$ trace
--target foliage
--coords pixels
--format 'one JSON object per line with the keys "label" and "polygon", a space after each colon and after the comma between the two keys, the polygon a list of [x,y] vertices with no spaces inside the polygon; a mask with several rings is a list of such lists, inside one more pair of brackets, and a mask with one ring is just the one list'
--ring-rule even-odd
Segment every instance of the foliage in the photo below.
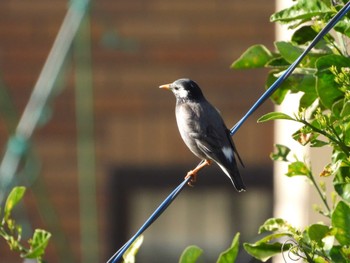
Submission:
{"label": "foliage", "polygon": [[[237,257],[239,249],[239,241],[240,233],[237,233],[234,238],[230,247],[226,250],[221,253],[217,259],[216,263],[234,263]],[[203,252],[203,250],[197,246],[191,245],[186,248],[180,256],[179,263],[195,263],[199,259]],[[124,253],[123,258],[123,263],[132,263],[136,262],[136,256],[143,241],[143,237],[142,235],[136,239],[132,244],[128,250]]]}
{"label": "foliage", "polygon": [[10,216],[14,208],[22,199],[26,190],[25,187],[14,187],[7,198],[5,205],[1,214],[2,218],[0,226],[0,236],[4,238],[7,243],[12,251],[19,252],[21,257],[29,259],[35,259],[39,262],[42,262],[42,258],[49,241],[51,234],[45,230],[37,229],[34,232],[32,238],[28,240],[29,247],[25,246],[21,243],[22,239],[22,227],[16,223],[16,221]]}
{"label": "foliage", "polygon": [[[217,263],[231,263],[235,262],[236,259],[238,254],[239,246],[239,239],[240,235],[241,234],[237,233],[234,238],[230,247],[226,250],[221,253],[218,258],[216,262]],[[195,246],[190,246],[185,249],[180,258],[179,263],[196,263],[203,251],[199,247]]]}
{"label": "foliage", "polygon": [[[293,138],[305,147],[323,147],[327,146],[332,148],[332,154],[330,162],[326,165],[317,180],[310,163],[303,160],[298,160],[288,147],[283,145],[276,145],[276,152],[271,155],[273,160],[287,162],[288,166],[287,177],[303,176],[310,181],[321,199],[322,206],[316,206],[316,211],[330,219],[330,224],[316,223],[310,225],[303,229],[298,229],[281,218],[270,218],[259,228],[259,233],[268,235],[253,244],[244,244],[245,250],[253,256],[264,262],[273,256],[287,250],[289,256],[295,258],[302,258],[307,262],[350,262],[350,107],[350,59],[346,49],[347,39],[350,35],[350,17],[348,13],[336,26],[333,33],[325,36],[303,60],[292,74],[271,97],[274,103],[281,104],[287,95],[293,93],[301,93],[298,111],[293,117],[281,112],[273,112],[260,117],[260,122],[275,120],[295,121],[301,124],[301,128],[293,133]],[[256,45],[251,47],[234,62],[231,67],[235,69],[250,69],[264,67],[270,69],[266,83],[267,88],[273,83],[303,51],[306,45],[311,41],[330,19],[347,1],[337,1],[340,5],[334,6],[331,1],[319,0],[297,0],[293,6],[272,15],[270,21],[288,25],[290,29],[295,30],[290,41],[281,41],[275,42],[275,50],[271,51],[263,45]],[[331,201],[327,199],[327,190],[320,178],[332,176],[334,189],[333,197]]]}
{"label": "foliage", "polygon": [[125,252],[123,255],[123,263],[135,263],[136,261],[136,256],[143,242],[144,238],[144,236],[142,235],[140,236],[139,236]]}

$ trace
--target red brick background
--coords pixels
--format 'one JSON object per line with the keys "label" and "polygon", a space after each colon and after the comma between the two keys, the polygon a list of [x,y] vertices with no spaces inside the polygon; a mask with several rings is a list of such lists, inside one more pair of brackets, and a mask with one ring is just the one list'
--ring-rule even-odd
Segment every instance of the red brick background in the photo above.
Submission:
{"label": "red brick background", "polygon": [[[110,205],[106,191],[106,184],[111,166],[134,165],[132,166],[180,164],[190,167],[196,165],[198,161],[182,143],[177,130],[174,117],[175,100],[172,94],[158,90],[158,86],[181,77],[190,77],[199,83],[209,100],[220,109],[228,126],[233,126],[264,90],[265,70],[245,71],[233,71],[228,67],[251,44],[261,43],[271,47],[274,39],[273,24],[269,23],[269,17],[274,11],[273,1],[204,0],[190,1],[121,1],[102,0],[91,3],[91,37],[94,101],[97,191],[98,195],[99,244],[101,262],[106,259],[107,240],[106,211]],[[68,1],[23,0],[0,0],[0,77],[7,89],[18,113],[22,112],[67,10]],[[79,207],[77,177],[76,125],[74,83],[75,66],[71,55],[66,65],[64,87],[52,103],[52,118],[48,124],[37,130],[33,139],[35,150],[41,164],[40,180],[48,192],[47,198],[55,207],[58,222],[62,225],[67,243],[72,249],[75,261],[80,262]],[[247,167],[270,166],[269,154],[272,148],[272,124],[256,124],[257,117],[273,109],[268,101],[235,135],[234,139]],[[33,227],[47,228],[34,197],[45,198],[29,192],[26,199],[28,217]],[[0,148],[4,149],[9,133],[5,123],[4,114],[0,115]],[[8,250],[1,241],[1,262],[21,262],[12,255],[7,256]],[[51,243],[47,255],[48,262],[58,262],[57,248]]]}

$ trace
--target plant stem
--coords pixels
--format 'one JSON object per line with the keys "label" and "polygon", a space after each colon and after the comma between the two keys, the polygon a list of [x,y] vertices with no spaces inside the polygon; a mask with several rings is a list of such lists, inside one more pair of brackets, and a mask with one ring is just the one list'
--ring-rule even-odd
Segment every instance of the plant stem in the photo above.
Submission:
{"label": "plant stem", "polygon": [[[320,129],[319,129],[308,122],[306,120],[302,119],[298,119],[296,120],[303,124],[309,127],[314,131],[320,134],[325,136],[326,137],[331,141],[339,146],[344,153],[345,153],[348,158],[349,156],[349,154],[350,148],[347,146],[339,139],[338,140],[333,137],[326,132]],[[337,138],[340,138],[337,136],[336,134]]]}
{"label": "plant stem", "polygon": [[323,194],[316,181],[311,171],[308,173],[308,177],[311,181],[315,187],[319,195],[325,206],[327,210],[328,214],[323,214],[326,216],[330,218],[331,210],[328,204],[326,196]]}

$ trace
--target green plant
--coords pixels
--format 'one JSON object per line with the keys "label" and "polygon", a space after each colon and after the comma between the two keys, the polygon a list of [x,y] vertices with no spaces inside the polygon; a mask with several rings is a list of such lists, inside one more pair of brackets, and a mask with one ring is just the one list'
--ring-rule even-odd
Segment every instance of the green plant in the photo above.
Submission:
{"label": "green plant", "polygon": [[[326,188],[323,182],[315,176],[310,164],[303,160],[298,160],[288,147],[283,145],[276,145],[277,152],[271,155],[273,160],[288,162],[288,169],[287,176],[304,176],[312,183],[321,200],[323,205],[316,207],[316,211],[330,219],[330,224],[316,223],[310,225],[303,229],[299,229],[291,225],[283,219],[277,218],[268,219],[259,229],[259,233],[268,235],[253,244],[245,243],[244,247],[247,252],[261,261],[265,261],[277,254],[286,251],[307,262],[350,262],[350,107],[350,59],[346,49],[347,39],[350,35],[350,17],[348,13],[336,26],[333,33],[326,36],[303,60],[292,74],[271,97],[274,103],[281,104],[287,95],[293,93],[301,93],[298,112],[293,116],[278,112],[269,113],[260,118],[260,122],[281,119],[300,123],[302,127],[293,134],[293,138],[305,147],[320,147],[329,146],[333,149],[330,161],[321,172],[320,177],[332,177],[334,189],[331,202],[327,198],[326,192],[331,190]],[[271,51],[261,44],[253,46],[243,53],[241,57],[232,64],[233,69],[249,69],[263,67],[270,69],[265,86],[270,86],[304,50],[305,46],[309,43],[346,1],[337,1],[342,3],[335,7],[331,1],[317,0],[297,0],[293,6],[272,15],[271,21],[288,25],[290,29],[295,29],[290,41],[281,41],[275,42],[276,51]]]}
{"label": "green plant", "polygon": [[51,234],[45,230],[37,229],[34,232],[33,236],[28,241],[28,246],[25,246],[21,243],[22,239],[22,227],[10,216],[14,208],[22,199],[26,190],[25,187],[14,187],[8,196],[2,212],[0,215],[2,217],[0,225],[0,235],[8,244],[10,249],[15,252],[19,252],[21,257],[29,259],[35,259],[39,262],[42,262],[42,258],[49,241]]}
{"label": "green plant", "polygon": [[[240,235],[241,234],[237,233],[234,238],[230,247],[226,250],[221,253],[218,258],[216,262],[217,263],[231,263],[235,262],[236,259],[238,254],[239,246],[239,239]],[[192,263],[196,262],[198,258],[199,258],[203,251],[199,247],[195,246],[190,246],[185,249],[180,258],[179,263]]]}

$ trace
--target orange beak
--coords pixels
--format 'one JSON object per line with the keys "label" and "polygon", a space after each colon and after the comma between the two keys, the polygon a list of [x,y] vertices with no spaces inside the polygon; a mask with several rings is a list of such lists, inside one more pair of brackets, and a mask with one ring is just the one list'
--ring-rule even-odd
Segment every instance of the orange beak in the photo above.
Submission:
{"label": "orange beak", "polygon": [[165,84],[158,87],[161,89],[171,90],[170,89],[170,85],[172,84]]}

